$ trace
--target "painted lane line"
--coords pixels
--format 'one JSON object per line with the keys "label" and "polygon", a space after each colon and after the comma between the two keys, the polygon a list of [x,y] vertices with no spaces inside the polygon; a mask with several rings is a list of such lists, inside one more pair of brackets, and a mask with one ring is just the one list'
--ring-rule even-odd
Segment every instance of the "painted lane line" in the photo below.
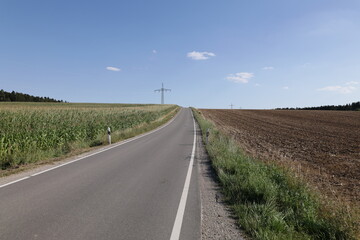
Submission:
{"label": "painted lane line", "polygon": [[196,127],[195,123],[194,116],[192,115],[194,127],[194,135],[193,146],[192,150],[190,163],[188,169],[184,186],[176,216],[171,235],[170,240],[178,240],[180,236],[183,219],[187,200],[188,193],[190,188],[190,184],[192,172],[195,153],[196,143]]}
{"label": "painted lane line", "polygon": [[36,176],[56,169],[64,166],[84,159],[101,153],[120,146],[151,134],[156,132],[166,127],[172,123],[178,116],[182,110],[182,108],[181,108],[174,118],[173,117],[170,121],[163,125],[149,132],[143,134],[123,141],[119,143],[113,144],[113,146],[100,150],[96,152],[76,159],[56,166],[36,173],[16,180],[7,183],[2,185],[0,185],[0,189],[2,188],[16,183]]}
{"label": "painted lane line", "polygon": [[1,185],[0,188],[13,184],[17,182],[23,181],[24,180],[30,178],[30,176],[25,176],[27,177],[24,177],[14,181]]}

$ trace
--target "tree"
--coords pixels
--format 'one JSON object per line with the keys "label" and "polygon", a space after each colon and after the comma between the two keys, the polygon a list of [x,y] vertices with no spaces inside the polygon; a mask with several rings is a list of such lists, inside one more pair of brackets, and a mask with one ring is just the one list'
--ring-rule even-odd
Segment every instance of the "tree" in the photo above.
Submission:
{"label": "tree", "polygon": [[16,101],[16,92],[14,91],[13,90],[10,94],[10,99],[12,102]]}
{"label": "tree", "polygon": [[5,97],[5,93],[3,89],[1,89],[0,92],[0,101],[5,101],[6,95]]}
{"label": "tree", "polygon": [[61,99],[61,101],[47,97],[32,96],[32,95],[25,94],[13,91],[11,92],[7,92],[2,89],[0,91],[0,102],[3,101],[9,101],[16,102],[14,101],[25,102],[63,102]]}

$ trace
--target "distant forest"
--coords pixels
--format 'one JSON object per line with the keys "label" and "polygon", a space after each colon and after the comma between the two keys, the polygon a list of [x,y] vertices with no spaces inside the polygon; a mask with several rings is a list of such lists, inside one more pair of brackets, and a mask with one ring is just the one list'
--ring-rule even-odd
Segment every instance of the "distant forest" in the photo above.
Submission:
{"label": "distant forest", "polygon": [[47,97],[32,96],[32,95],[16,92],[14,91],[10,92],[4,91],[2,88],[0,91],[0,102],[65,102],[62,100],[58,100]]}
{"label": "distant forest", "polygon": [[331,110],[350,111],[360,111],[360,100],[359,102],[355,102],[350,104],[340,105],[329,105],[317,107],[313,107],[297,108],[278,108],[275,110]]}

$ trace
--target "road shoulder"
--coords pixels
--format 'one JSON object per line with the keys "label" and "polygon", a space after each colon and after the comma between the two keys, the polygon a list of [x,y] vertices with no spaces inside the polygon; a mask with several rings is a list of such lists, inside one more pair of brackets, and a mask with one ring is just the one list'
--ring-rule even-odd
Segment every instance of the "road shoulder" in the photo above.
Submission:
{"label": "road shoulder", "polygon": [[201,201],[201,240],[208,240],[223,239],[221,240],[234,239],[245,240],[245,235],[239,228],[229,209],[223,201],[219,183],[216,179],[216,174],[211,165],[210,159],[206,151],[202,140],[201,131],[197,129],[197,136],[196,157],[198,164],[200,193]]}

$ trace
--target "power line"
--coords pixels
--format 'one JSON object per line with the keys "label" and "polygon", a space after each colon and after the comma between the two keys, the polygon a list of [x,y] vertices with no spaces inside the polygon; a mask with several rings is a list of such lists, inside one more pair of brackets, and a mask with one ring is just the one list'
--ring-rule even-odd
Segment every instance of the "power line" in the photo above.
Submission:
{"label": "power line", "polygon": [[161,89],[157,89],[153,91],[156,92],[161,92],[161,104],[164,104],[164,92],[169,91],[171,91],[171,89],[165,89],[163,83],[162,84],[162,88]]}

